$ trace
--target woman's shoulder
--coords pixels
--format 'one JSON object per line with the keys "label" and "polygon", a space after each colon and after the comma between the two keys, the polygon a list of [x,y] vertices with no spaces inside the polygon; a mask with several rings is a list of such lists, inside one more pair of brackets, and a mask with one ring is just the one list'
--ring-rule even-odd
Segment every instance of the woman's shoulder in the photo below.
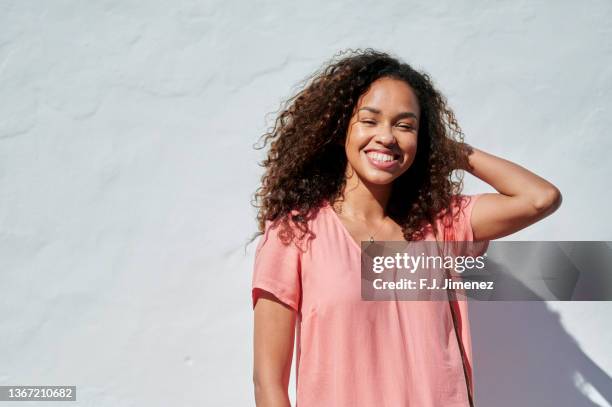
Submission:
{"label": "woman's shoulder", "polygon": [[473,240],[473,233],[471,225],[471,218],[472,212],[475,202],[479,199],[482,194],[467,194],[460,193],[451,196],[449,208],[446,208],[439,212],[436,218],[436,226],[439,232],[444,234],[450,240],[460,240],[469,241]]}
{"label": "woman's shoulder", "polygon": [[328,201],[324,200],[319,204],[314,205],[306,210],[293,209],[290,211],[273,219],[265,220],[265,229],[263,233],[262,240],[273,238],[282,242],[287,245],[291,243],[299,247],[304,247],[303,244],[316,237],[314,232],[317,228],[317,224],[323,220],[327,214],[327,212],[330,208]]}
{"label": "woman's shoulder", "polygon": [[476,201],[482,194],[468,194],[461,193],[457,194],[451,195],[450,199],[450,203],[449,207],[443,209],[439,212],[437,216],[439,218],[451,216],[456,217],[467,212],[471,210],[473,206]]}
{"label": "woman's shoulder", "polygon": [[278,227],[282,224],[286,225],[292,229],[299,229],[301,225],[306,225],[310,226],[317,221],[326,215],[326,211],[331,207],[326,199],[320,203],[312,206],[305,210],[302,210],[295,208],[281,215],[277,216],[273,219],[265,220],[265,227],[266,231],[269,229],[274,229]]}

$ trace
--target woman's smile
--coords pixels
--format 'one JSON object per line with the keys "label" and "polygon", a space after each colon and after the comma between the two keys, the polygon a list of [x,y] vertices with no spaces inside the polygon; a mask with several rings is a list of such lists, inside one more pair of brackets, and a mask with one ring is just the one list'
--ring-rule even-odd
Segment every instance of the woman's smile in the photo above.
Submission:
{"label": "woman's smile", "polygon": [[378,150],[370,149],[372,150],[366,150],[365,154],[370,165],[378,169],[385,170],[395,170],[399,168],[399,155],[390,152],[386,152]]}

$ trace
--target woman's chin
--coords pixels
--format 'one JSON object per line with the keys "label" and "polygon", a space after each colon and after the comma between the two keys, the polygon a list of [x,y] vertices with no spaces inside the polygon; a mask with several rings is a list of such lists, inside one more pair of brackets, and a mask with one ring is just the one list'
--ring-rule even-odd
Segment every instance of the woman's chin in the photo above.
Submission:
{"label": "woman's chin", "polygon": [[392,183],[396,177],[392,174],[386,173],[388,174],[368,174],[364,177],[361,178],[364,183],[376,185],[387,185]]}

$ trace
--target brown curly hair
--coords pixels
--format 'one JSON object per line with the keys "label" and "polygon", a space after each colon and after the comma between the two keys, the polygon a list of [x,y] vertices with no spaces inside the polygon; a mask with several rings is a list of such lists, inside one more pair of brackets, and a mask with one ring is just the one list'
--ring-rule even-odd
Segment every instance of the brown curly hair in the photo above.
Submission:
{"label": "brown curly hair", "polygon": [[332,203],[341,197],[345,182],[347,159],[344,148],[349,123],[358,100],[376,79],[388,77],[405,81],[415,92],[421,109],[417,152],[414,162],[406,172],[393,181],[392,190],[386,213],[401,226],[405,240],[419,240],[423,238],[423,226],[434,222],[436,216],[450,209],[452,197],[462,191],[463,173],[459,172],[453,180],[454,170],[468,168],[469,146],[463,142],[463,134],[445,98],[434,86],[430,77],[387,53],[368,48],[339,52],[320,69],[302,82],[303,89],[283,103],[272,128],[260,137],[264,144],[255,149],[262,149],[270,142],[267,158],[259,164],[266,169],[261,179],[261,185],[253,196],[252,205],[258,208],[258,231],[251,240],[264,233],[267,220],[283,224],[279,234],[285,243],[294,239],[297,230],[301,231],[299,240],[309,233],[307,222],[326,199]]}

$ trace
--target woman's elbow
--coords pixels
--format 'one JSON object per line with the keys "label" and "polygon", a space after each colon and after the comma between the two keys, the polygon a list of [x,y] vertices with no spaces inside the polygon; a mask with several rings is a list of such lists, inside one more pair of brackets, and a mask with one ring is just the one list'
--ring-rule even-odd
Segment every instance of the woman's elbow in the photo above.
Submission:
{"label": "woman's elbow", "polygon": [[260,373],[257,369],[253,369],[253,374],[252,376],[254,389],[256,396],[264,394],[274,387],[271,384],[271,380],[265,378],[265,376]]}
{"label": "woman's elbow", "polygon": [[561,206],[562,200],[562,195],[559,189],[552,185],[546,188],[539,192],[538,196],[535,199],[533,205],[535,210],[538,214],[542,214],[546,216],[551,214],[557,210]]}
{"label": "woman's elbow", "polygon": [[254,373],[253,376],[254,392],[256,404],[258,406],[290,406],[286,384],[275,381],[264,380],[261,376]]}

